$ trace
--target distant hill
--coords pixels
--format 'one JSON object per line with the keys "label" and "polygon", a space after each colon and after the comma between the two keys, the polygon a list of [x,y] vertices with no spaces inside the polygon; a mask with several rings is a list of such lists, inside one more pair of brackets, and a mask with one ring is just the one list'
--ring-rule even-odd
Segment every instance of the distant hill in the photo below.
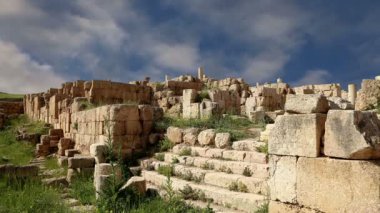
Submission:
{"label": "distant hill", "polygon": [[0,100],[19,100],[23,99],[24,94],[12,94],[1,92],[0,93]]}

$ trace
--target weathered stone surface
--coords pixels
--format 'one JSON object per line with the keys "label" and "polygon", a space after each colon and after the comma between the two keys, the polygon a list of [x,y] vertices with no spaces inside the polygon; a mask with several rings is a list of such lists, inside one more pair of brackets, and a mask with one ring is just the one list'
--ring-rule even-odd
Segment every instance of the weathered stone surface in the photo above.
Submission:
{"label": "weathered stone surface", "polygon": [[353,110],[354,109],[354,105],[350,102],[340,97],[327,97],[330,110],[335,109],[349,110]]}
{"label": "weathered stone surface", "polygon": [[296,203],[297,193],[296,195],[297,169],[297,157],[287,156],[279,156],[271,155],[269,159],[269,170],[270,176],[269,180],[270,196],[271,200],[278,200],[282,202],[292,203]]}
{"label": "weathered stone surface", "polygon": [[77,156],[75,157],[69,157],[68,160],[68,168],[91,168],[95,166],[95,159],[93,157],[81,156]]}
{"label": "weathered stone surface", "polygon": [[327,99],[325,96],[318,94],[295,95],[293,95],[287,94],[286,98],[285,107],[285,111],[289,113],[303,114],[312,113],[327,113],[327,112],[329,108]]}
{"label": "weathered stone surface", "polygon": [[137,176],[133,176],[121,187],[120,191],[124,190],[128,188],[130,188],[134,190],[140,195],[145,195],[146,191],[146,182],[145,178]]}
{"label": "weathered stone surface", "polygon": [[177,127],[169,127],[167,130],[167,136],[169,140],[173,143],[178,144],[178,143],[182,143],[183,137],[182,139],[183,135],[183,130]]}
{"label": "weathered stone surface", "polygon": [[364,112],[349,110],[330,110],[327,116],[325,137],[324,142],[324,154],[328,156],[351,159],[363,159],[380,158],[380,121],[377,117],[376,113],[372,112]]}
{"label": "weathered stone surface", "polygon": [[104,143],[95,143],[90,146],[90,155],[95,158],[95,160],[97,164],[101,163],[105,163],[106,161],[106,157],[107,145]]}
{"label": "weathered stone surface", "polygon": [[229,147],[231,144],[231,137],[230,133],[216,133],[215,140],[215,145],[218,149],[219,148],[223,149]]}
{"label": "weathered stone surface", "polygon": [[269,203],[269,213],[285,213],[283,212],[290,213],[318,213],[318,211],[312,209],[300,207],[300,206],[292,204],[283,203],[271,200]]}
{"label": "weathered stone surface", "polygon": [[76,154],[79,154],[80,153],[79,150],[73,149],[69,149],[65,150],[65,156],[68,157],[72,157]]}
{"label": "weathered stone surface", "polygon": [[277,117],[274,128],[271,130],[268,144],[269,152],[270,154],[283,155],[299,156],[314,157],[318,157],[320,154],[320,145],[324,131],[324,124],[326,119],[326,115],[322,114],[300,114],[298,115],[285,115]]}
{"label": "weathered stone surface", "polygon": [[183,142],[186,144],[194,146],[196,144],[197,140],[198,132],[199,134],[199,129],[197,128],[188,128],[183,131]]}
{"label": "weathered stone surface", "polygon": [[213,145],[215,141],[216,131],[213,129],[206,129],[208,130],[201,131],[198,136],[198,141],[200,145]]}
{"label": "weathered stone surface", "polygon": [[245,151],[256,151],[258,147],[263,146],[267,143],[263,142],[260,142],[254,139],[243,139],[245,140],[234,141],[232,144],[232,149],[236,150]]}
{"label": "weathered stone surface", "polygon": [[342,160],[326,158],[306,158],[300,157],[297,163],[297,200],[299,204],[325,212],[372,212],[362,210],[374,208],[380,204],[380,161],[364,161]]}
{"label": "weathered stone surface", "polygon": [[361,89],[358,93],[358,96],[356,100],[355,107],[356,110],[365,110],[374,108],[378,103],[380,99],[380,80],[366,79],[362,81]]}

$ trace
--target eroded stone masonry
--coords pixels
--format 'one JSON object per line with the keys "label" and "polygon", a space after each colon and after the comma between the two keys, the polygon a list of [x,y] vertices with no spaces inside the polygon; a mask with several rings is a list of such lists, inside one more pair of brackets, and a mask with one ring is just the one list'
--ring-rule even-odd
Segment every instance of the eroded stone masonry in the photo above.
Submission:
{"label": "eroded stone masonry", "polygon": [[[36,147],[37,156],[59,155],[59,163],[68,165],[68,182],[79,173],[89,173],[94,175],[96,190],[101,191],[106,179],[110,176],[111,166],[105,161],[106,142],[113,141],[114,152],[125,158],[136,156],[154,146],[165,137],[173,144],[173,148],[155,157],[141,160],[142,177],[135,177],[126,184],[136,186],[142,194],[148,188],[156,188],[165,183],[166,177],[158,172],[161,167],[171,165],[175,176],[172,180],[174,189],[180,190],[188,186],[203,193],[204,197],[212,200],[212,207],[221,212],[253,212],[269,202],[269,212],[380,212],[380,123],[376,110],[380,96],[380,79],[364,80],[359,91],[351,84],[345,92],[339,84],[308,85],[293,87],[279,79],[274,83],[249,85],[241,78],[228,78],[219,80],[206,76],[203,68],[199,68],[197,76],[185,75],[174,78],[166,77],[165,82],[150,82],[148,78],[143,81],[120,83],[108,81],[79,81],[64,83],[60,89],[51,88],[47,92],[26,95],[24,99],[24,113],[32,119],[46,122],[53,126],[48,135],[43,135]],[[250,129],[252,137],[241,140],[234,140],[229,133],[209,129],[170,127],[164,133],[153,128],[156,122],[166,116],[188,119],[204,119],[223,114],[232,114],[238,117],[245,117],[256,123],[266,122],[266,130]],[[268,153],[258,150],[266,146],[270,147]],[[0,129],[4,115],[0,114]]]}

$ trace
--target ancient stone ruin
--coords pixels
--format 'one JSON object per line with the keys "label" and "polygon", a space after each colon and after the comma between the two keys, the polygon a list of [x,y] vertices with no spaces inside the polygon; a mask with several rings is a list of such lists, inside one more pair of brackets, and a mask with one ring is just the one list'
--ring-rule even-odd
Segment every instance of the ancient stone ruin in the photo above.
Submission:
{"label": "ancient stone ruin", "polygon": [[[139,158],[139,167],[130,167],[134,175],[122,188],[134,187],[142,196],[148,190],[162,191],[160,187],[167,181],[167,176],[162,171],[169,168],[174,191],[190,189],[202,195],[195,204],[202,206],[208,203],[218,212],[254,212],[269,204],[269,212],[380,212],[380,121],[376,111],[380,97],[380,80],[364,80],[358,92],[352,83],[345,92],[338,83],[293,87],[279,79],[274,83],[250,85],[241,78],[229,78],[218,80],[207,76],[203,68],[198,68],[198,76],[185,75],[174,78],[166,77],[165,82],[149,82],[149,78],[143,81],[120,83],[108,81],[79,81],[64,83],[60,89],[52,88],[46,92],[26,95],[21,109],[0,102],[0,129],[5,119],[5,115],[24,112],[30,119],[47,122],[52,127],[47,135],[42,135],[36,146],[36,156],[41,157],[56,155],[60,164],[68,166],[67,176],[62,181],[70,182],[80,174],[94,175],[94,184],[97,191],[104,190],[106,182],[115,172],[107,157],[108,150],[124,159]],[[166,117],[189,120],[206,120],[212,118],[247,119],[256,124],[263,124],[264,129],[258,127],[246,129],[250,137],[237,139],[230,131],[211,128],[171,126],[163,131],[156,128],[156,124]],[[158,141],[165,141],[171,144],[166,150],[157,151]],[[119,167],[115,175],[120,178],[121,172]]]}

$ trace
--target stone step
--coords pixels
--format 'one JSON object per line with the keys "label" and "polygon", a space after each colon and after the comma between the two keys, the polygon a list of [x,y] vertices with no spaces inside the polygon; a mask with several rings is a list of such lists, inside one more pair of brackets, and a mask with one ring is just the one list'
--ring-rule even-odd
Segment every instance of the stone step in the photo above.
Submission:
{"label": "stone step", "polygon": [[261,142],[255,139],[243,139],[245,140],[234,141],[232,144],[232,149],[236,150],[245,151],[257,151],[257,148],[261,147],[266,145],[266,142]]}
{"label": "stone step", "polygon": [[96,209],[96,207],[91,205],[79,205],[77,206],[72,206],[70,209],[74,212],[82,213],[97,212]]}
{"label": "stone step", "polygon": [[210,170],[205,170],[200,168],[194,167],[178,164],[172,164],[165,162],[155,161],[151,163],[156,171],[157,171],[160,166],[172,166],[174,175],[179,178],[193,181],[194,182],[202,182],[210,185],[227,189],[233,184],[243,184],[246,188],[248,193],[268,195],[268,188],[267,181],[264,179],[249,177],[237,174],[228,174],[224,172],[217,172]]}
{"label": "stone step", "polygon": [[225,159],[228,160],[248,162],[255,163],[259,163],[266,164],[267,162],[267,156],[265,153],[261,153],[257,151],[251,151],[231,150],[214,148],[204,147],[189,146],[184,144],[180,144],[173,147],[172,152],[175,154],[182,155],[186,154],[191,153],[191,156],[197,156],[211,158]]}
{"label": "stone step", "polygon": [[[251,173],[251,177],[259,178],[263,179],[268,178],[269,174],[268,169],[269,168],[268,164],[264,164],[245,162],[216,159],[203,157],[187,156],[180,156],[172,153],[166,152],[164,155],[164,161],[169,163],[173,163],[173,161],[178,161],[178,163],[185,165],[197,167],[208,170],[223,171],[234,174],[238,174],[242,175],[245,171]],[[143,160],[141,166],[146,166]],[[148,159],[144,161],[149,161]]]}
{"label": "stone step", "polygon": [[69,207],[77,206],[80,205],[80,202],[77,200],[73,198],[68,198],[63,200],[65,204]]}
{"label": "stone step", "polygon": [[[193,183],[189,181],[182,180],[175,177],[171,177],[170,179],[172,187],[176,191],[183,189],[187,185],[195,190],[199,190],[203,192],[207,198],[213,198],[213,203],[225,206],[229,208],[235,209],[247,212],[254,212],[262,205],[267,202],[265,196],[261,195],[247,193],[235,192],[225,189],[213,186],[201,184]],[[142,171],[142,176],[149,182],[157,186],[165,186],[167,183],[167,176],[161,175],[154,171]]]}
{"label": "stone step", "polygon": [[244,213],[244,211],[241,211],[227,208],[220,205],[219,205],[212,203],[208,203],[210,204],[201,201],[187,200],[185,202],[190,205],[204,209],[206,209],[208,207],[212,208],[215,213]]}

